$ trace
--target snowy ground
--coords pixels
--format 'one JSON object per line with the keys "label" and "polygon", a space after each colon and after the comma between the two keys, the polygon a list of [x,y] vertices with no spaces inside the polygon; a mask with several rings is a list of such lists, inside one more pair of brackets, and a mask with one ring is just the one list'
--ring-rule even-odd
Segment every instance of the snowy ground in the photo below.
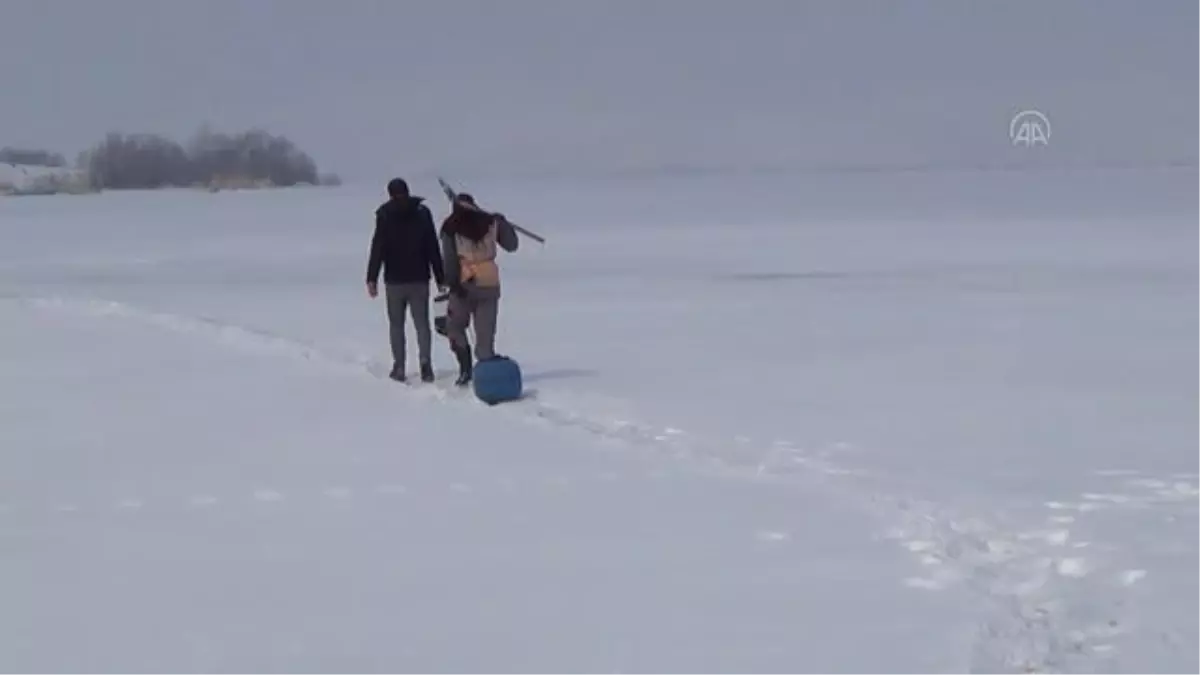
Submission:
{"label": "snowy ground", "polygon": [[[522,362],[531,398],[491,410],[445,384],[408,388],[389,382],[383,302],[367,300],[362,283],[375,187],[234,193],[167,192],[0,200],[0,670],[177,671],[1196,671],[1198,667],[1197,352],[1196,170],[1165,172],[838,175],[629,182],[471,183],[472,192],[550,238],[505,259],[500,348]],[[439,342],[436,366],[448,376],[453,358]],[[444,214],[435,186],[413,183]]]}

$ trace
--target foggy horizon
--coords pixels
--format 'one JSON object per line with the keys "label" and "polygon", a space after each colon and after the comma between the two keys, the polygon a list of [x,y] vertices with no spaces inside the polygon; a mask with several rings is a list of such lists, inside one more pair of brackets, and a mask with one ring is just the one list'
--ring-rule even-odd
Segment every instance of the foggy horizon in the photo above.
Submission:
{"label": "foggy horizon", "polygon": [[1165,0],[1152,5],[1112,1],[973,3],[918,1],[603,2],[368,2],[161,2],[130,0],[70,4],[18,0],[6,3],[0,30],[4,105],[0,112],[0,146],[36,147],[73,157],[112,132],[161,134],[183,143],[203,124],[228,132],[259,128],[289,137],[325,171],[358,183],[398,175],[637,171],[666,167],[741,170],[874,165],[992,165],[1029,159],[1030,149],[1013,149],[1008,137],[1009,119],[1020,109],[1037,109],[1050,117],[1055,134],[1039,156],[1053,163],[1195,163],[1197,143],[1197,3]]}

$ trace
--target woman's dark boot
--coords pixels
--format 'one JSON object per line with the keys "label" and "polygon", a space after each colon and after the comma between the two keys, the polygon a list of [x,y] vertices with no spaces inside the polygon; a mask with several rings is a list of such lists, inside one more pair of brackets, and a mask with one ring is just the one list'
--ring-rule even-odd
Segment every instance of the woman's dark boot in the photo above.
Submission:
{"label": "woman's dark boot", "polygon": [[453,347],[453,352],[457,358],[460,370],[459,376],[456,380],[456,385],[461,386],[465,386],[471,382],[473,366],[472,361],[471,351],[469,346]]}

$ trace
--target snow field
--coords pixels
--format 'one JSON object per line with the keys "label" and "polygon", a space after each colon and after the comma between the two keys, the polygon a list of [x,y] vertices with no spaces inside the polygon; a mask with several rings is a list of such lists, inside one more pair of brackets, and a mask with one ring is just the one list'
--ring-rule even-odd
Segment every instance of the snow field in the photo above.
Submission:
{"label": "snow field", "polygon": [[[3,669],[372,670],[1028,671],[1195,670],[1197,623],[1196,295],[1195,220],[1181,206],[1194,172],[1178,181],[1134,175],[1122,191],[1109,175],[1043,190],[1037,215],[991,196],[1015,191],[958,176],[904,177],[896,193],[871,183],[825,192],[743,189],[750,207],[696,184],[663,186],[673,210],[629,186],[601,186],[580,210],[578,186],[470,186],[551,240],[506,259],[500,347],[521,361],[532,396],[491,410],[448,385],[402,387],[389,381],[383,305],[366,300],[361,281],[374,193],[352,189],[251,194],[133,194],[1,203],[0,331],[0,547],[7,611],[0,610]],[[447,377],[453,361],[439,342],[435,365]],[[841,201],[841,218],[822,220]]]}

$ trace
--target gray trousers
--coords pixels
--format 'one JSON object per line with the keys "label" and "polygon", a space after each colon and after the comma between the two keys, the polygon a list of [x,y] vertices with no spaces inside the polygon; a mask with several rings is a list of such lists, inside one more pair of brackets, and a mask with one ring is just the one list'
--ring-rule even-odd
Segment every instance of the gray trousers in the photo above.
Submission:
{"label": "gray trousers", "polygon": [[420,363],[432,363],[432,341],[430,323],[430,282],[417,283],[385,284],[387,314],[390,332],[390,345],[395,367],[402,370],[406,363],[406,342],[405,327],[407,314],[411,312],[417,336]]}
{"label": "gray trousers", "polygon": [[467,297],[463,298],[453,294],[448,298],[447,317],[447,333],[452,345],[456,347],[469,346],[466,330],[473,320],[476,339],[475,356],[477,360],[484,360],[495,356],[495,338],[497,329],[500,288],[483,288],[466,284]]}

